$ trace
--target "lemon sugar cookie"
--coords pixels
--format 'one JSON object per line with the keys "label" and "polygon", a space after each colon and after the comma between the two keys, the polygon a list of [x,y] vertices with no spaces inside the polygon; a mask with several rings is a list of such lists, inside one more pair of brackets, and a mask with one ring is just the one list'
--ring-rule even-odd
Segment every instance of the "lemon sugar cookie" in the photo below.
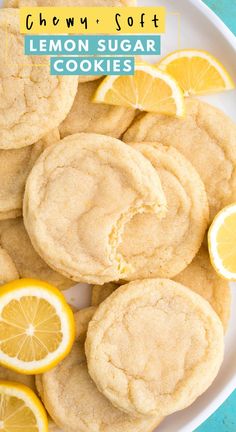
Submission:
{"label": "lemon sugar cookie", "polygon": [[166,277],[171,278],[183,270],[193,259],[200,247],[208,225],[209,212],[207,198],[204,186],[197,172],[185,157],[174,148],[155,143],[132,144],[132,148],[141,152],[152,164],[160,178],[167,201],[167,215],[161,219],[154,214],[136,214],[125,228],[122,242],[119,246],[118,251],[131,266],[131,270],[124,279],[131,280],[153,277]]}
{"label": "lemon sugar cookie", "polygon": [[107,136],[95,134],[75,134],[65,138],[57,145],[53,145],[44,151],[35,164],[27,180],[24,202],[24,219],[25,225],[34,247],[43,259],[55,270],[76,281],[101,284],[115,280],[119,280],[127,274],[129,265],[117,251],[118,245],[122,240],[122,236],[125,225],[135,214],[142,212],[152,212],[158,214],[160,218],[165,212],[165,199],[157,172],[150,163],[141,153],[120,141]]}
{"label": "lemon sugar cookie", "polygon": [[217,374],[223,359],[224,341],[223,327],[217,315],[207,301],[192,291],[182,285],[167,279],[147,279],[129,283],[119,288],[98,307],[89,325],[85,347],[89,373],[99,390],[118,408],[133,415],[167,415],[187,407],[210,386]]}
{"label": "lemon sugar cookie", "polygon": [[130,432],[152,432],[161,421],[161,417],[153,417],[136,419],[124,413],[113,407],[109,401],[99,392],[88,374],[84,346],[88,323],[92,317],[95,309],[90,307],[75,314],[77,333],[77,339],[70,354],[59,365],[48,372],[36,378],[37,388],[48,412],[56,424],[64,430],[70,432],[108,432],[112,431],[121,432],[125,431]]}
{"label": "lemon sugar cookie", "polygon": [[35,144],[18,149],[4,150],[0,150],[0,182],[1,186],[0,191],[0,220],[18,217],[22,214],[23,197],[25,184],[27,177],[34,163],[38,157],[47,146],[59,140],[60,136],[57,128],[49,133]]}
{"label": "lemon sugar cookie", "polygon": [[64,277],[64,276],[50,268],[41,258],[34,249],[29,238],[24,226],[22,218],[19,218],[0,222],[0,243],[12,259],[21,278],[31,278],[43,280],[55,286],[61,290],[65,290],[74,285],[74,282]]}
{"label": "lemon sugar cookie", "polygon": [[231,298],[231,293],[228,281],[225,280],[218,275],[211,264],[207,248],[203,245],[199,252],[190,265],[175,277],[175,281],[183,284],[202,296],[209,302],[222,321],[224,329],[226,330],[230,316]]}
{"label": "lemon sugar cookie", "polygon": [[19,278],[19,275],[15,265],[13,261],[7,252],[1,246],[0,248],[0,285],[2,285],[11,281]]}
{"label": "lemon sugar cookie", "polygon": [[35,379],[34,375],[25,375],[6,368],[2,366],[0,366],[0,380],[16,382],[18,382],[25,385],[35,391],[36,387],[35,386]]}
{"label": "lemon sugar cookie", "polygon": [[[19,10],[15,9],[0,9],[0,84],[1,88],[0,101],[0,149],[14,149],[24,147],[33,144],[43,137],[51,130],[55,128],[63,121],[70,109],[77,91],[78,77],[74,76],[54,76],[50,75],[49,64],[49,58],[42,56],[28,56],[24,55],[24,36],[20,34],[19,27]],[[14,62],[9,64],[6,48],[8,49]],[[7,30],[7,46],[6,43],[6,28]]]}
{"label": "lemon sugar cookie", "polygon": [[[191,263],[181,272],[174,278],[175,281],[180,283],[199,294],[209,302],[221,320],[225,331],[227,330],[227,328],[230,316],[231,300],[231,292],[228,281],[225,280],[218,275],[210,263],[209,254],[205,245],[203,245],[198,253]],[[102,285],[94,285],[92,288],[92,305],[97,306],[113,293],[122,284],[114,283],[109,283]]]}
{"label": "lemon sugar cookie", "polygon": [[121,107],[97,103],[92,102],[92,98],[95,92],[102,80],[80,84],[78,86],[78,90],[73,105],[70,112],[59,127],[61,138],[71,134],[83,132],[89,132],[98,133],[111,136],[118,138],[122,135],[131,123],[135,115],[135,110],[131,108]]}
{"label": "lemon sugar cookie", "polygon": [[208,197],[210,209],[210,219],[212,219],[220,209],[227,205],[236,201],[236,126],[229,117],[215,107],[196,99],[185,99],[186,111],[186,117],[182,119],[177,119],[172,117],[149,113],[142,115],[134,121],[123,137],[125,142],[141,142],[145,141],[160,142],[165,145],[174,147],[182,153],[185,157],[189,159],[198,172],[204,183]]}

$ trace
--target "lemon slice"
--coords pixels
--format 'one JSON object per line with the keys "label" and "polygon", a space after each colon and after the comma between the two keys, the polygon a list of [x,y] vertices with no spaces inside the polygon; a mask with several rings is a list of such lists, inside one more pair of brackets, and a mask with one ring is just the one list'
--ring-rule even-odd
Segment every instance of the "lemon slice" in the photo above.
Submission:
{"label": "lemon slice", "polygon": [[184,100],[182,91],[175,80],[168,74],[150,65],[142,63],[138,63],[135,67],[135,72],[134,76],[107,76],[99,86],[93,99],[93,102],[130,107],[144,111],[152,112],[156,112],[168,115],[174,115],[180,117],[184,116]]}
{"label": "lemon slice", "polygon": [[31,389],[21,384],[3,381],[0,381],[0,430],[4,432],[44,432],[48,431],[48,422],[46,412],[41,402]]}
{"label": "lemon slice", "polygon": [[41,373],[53,367],[68,354],[72,346],[75,336],[75,326],[73,314],[64,297],[58,289],[44,282],[32,279],[21,279],[2,286],[0,292],[0,363],[16,371],[27,374],[32,374]]}
{"label": "lemon slice", "polygon": [[211,261],[216,271],[224,278],[230,280],[236,280],[236,203],[223,209],[215,218],[209,230],[208,235],[209,252],[210,252]]}
{"label": "lemon slice", "polygon": [[205,51],[193,49],[186,49],[173,52],[167,56],[158,63],[157,67],[173,76],[181,87],[185,96],[192,95],[199,95],[233,89],[235,87],[234,82],[225,68],[216,58],[209,53]]}

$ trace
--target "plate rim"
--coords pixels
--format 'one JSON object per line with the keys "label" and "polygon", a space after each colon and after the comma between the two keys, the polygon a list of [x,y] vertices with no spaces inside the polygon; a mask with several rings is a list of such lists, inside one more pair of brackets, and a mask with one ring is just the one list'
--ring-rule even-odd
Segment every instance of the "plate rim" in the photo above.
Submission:
{"label": "plate rim", "polygon": [[201,0],[188,0],[189,4],[190,3],[194,6],[206,16],[217,29],[217,30],[221,32],[222,36],[226,39],[236,53],[236,37],[233,33],[221,19],[214,11]]}

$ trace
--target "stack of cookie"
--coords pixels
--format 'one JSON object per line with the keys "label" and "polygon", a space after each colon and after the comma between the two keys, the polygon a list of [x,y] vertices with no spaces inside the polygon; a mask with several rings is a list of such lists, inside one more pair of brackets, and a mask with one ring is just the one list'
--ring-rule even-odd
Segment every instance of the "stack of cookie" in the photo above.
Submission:
{"label": "stack of cookie", "polygon": [[[231,298],[228,284],[218,277],[211,266],[204,238],[212,218],[225,205],[235,201],[236,163],[236,126],[219,110],[197,100],[186,100],[186,118],[178,119],[155,114],[137,114],[134,109],[92,103],[91,98],[101,80],[80,83],[76,77],[50,76],[46,59],[23,56],[23,39],[19,34],[17,9],[2,9],[0,13],[0,45],[4,40],[5,28],[8,27],[8,47],[16,64],[9,64],[6,60],[4,49],[0,49],[1,103],[0,128],[0,179],[0,279],[2,283],[21,277],[31,277],[45,280],[63,290],[79,282],[93,284],[92,307],[76,313],[77,338],[69,356],[53,369],[36,378],[37,388],[47,410],[57,426],[68,432],[152,432],[164,417],[189,405],[209,387],[217,374],[223,359],[224,335],[229,319]],[[0,368],[1,378],[25,381],[23,377]],[[26,384],[33,386],[33,378],[29,377]]]}

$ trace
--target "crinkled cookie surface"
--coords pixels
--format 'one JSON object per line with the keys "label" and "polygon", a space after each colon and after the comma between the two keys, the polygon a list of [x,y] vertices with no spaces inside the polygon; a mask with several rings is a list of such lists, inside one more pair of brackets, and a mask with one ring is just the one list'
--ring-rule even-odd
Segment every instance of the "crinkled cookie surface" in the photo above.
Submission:
{"label": "crinkled cookie surface", "polygon": [[[231,292],[228,281],[225,280],[218,276],[210,262],[209,254],[205,245],[202,245],[198,253],[191,263],[181,272],[174,278],[175,281],[181,283],[206,299],[211,305],[220,318],[222,322],[225,332],[227,329],[230,316],[231,302]],[[101,303],[124,283],[109,283],[102,285],[94,285],[92,288],[92,305],[97,306]]]}
{"label": "crinkled cookie surface", "polygon": [[207,301],[182,285],[167,279],[147,279],[130,283],[120,287],[98,307],[89,325],[85,347],[89,373],[100,391],[117,407],[132,415],[167,415],[184,408],[188,406],[209,387],[216,376],[223,359],[224,343],[223,327],[217,315]]}
{"label": "crinkled cookie surface", "polygon": [[114,138],[96,134],[75,134],[64,138],[58,145],[53,145],[42,154],[34,166],[27,181],[24,202],[24,222],[34,247],[41,256],[51,267],[76,281],[92,283],[103,283],[121,279],[121,277],[127,274],[129,265],[117,251],[118,246],[121,241],[125,224],[138,212],[154,212],[162,216],[165,211],[166,202],[157,172],[143,155],[131,147]]}
{"label": "crinkled cookie surface", "polygon": [[70,112],[59,128],[60,132],[61,138],[71,134],[83,132],[92,132],[107,135],[118,138],[122,135],[131,123],[135,115],[135,110],[124,107],[113,106],[107,104],[93,103],[92,98],[102,80],[80,84],[78,86],[78,90],[73,105]]}
{"label": "crinkled cookie surface", "polygon": [[139,143],[131,146],[140,151],[153,165],[159,175],[167,201],[167,215],[161,219],[154,214],[137,214],[126,226],[124,231],[123,240],[118,249],[126,261],[131,264],[131,270],[124,279],[133,280],[152,277],[160,277],[171,278],[183,270],[193,259],[200,247],[208,225],[209,210],[207,198],[204,186],[198,174],[188,160],[174,148],[155,143]]}
{"label": "crinkled cookie surface", "polygon": [[[0,9],[0,85],[1,89],[0,94],[0,149],[14,149],[24,147],[35,143],[50,131],[55,128],[63,121],[70,109],[74,100],[77,91],[78,77],[68,76],[54,76],[50,75],[49,64],[49,59],[44,57],[32,56],[27,56],[23,54],[24,44],[24,36],[19,34],[19,11],[16,9]],[[13,61],[9,62],[9,55]]]}
{"label": "crinkled cookie surface", "polygon": [[236,201],[236,125],[222,111],[199,100],[195,99],[185,99],[187,115],[185,119],[178,119],[161,115],[148,113],[137,118],[125,134],[123,138],[125,142],[129,142],[156,141],[168,146],[173,146],[189,159],[198,172],[204,183],[208,197],[210,209],[210,221],[215,216],[217,212],[225,206]]}
{"label": "crinkled cookie surface", "polygon": [[88,324],[94,313],[95,308],[91,308],[82,310],[75,314],[77,329],[77,339],[70,354],[58,365],[50,371],[45,373],[37,378],[37,386],[43,401],[49,413],[57,425],[67,432],[109,432],[113,431],[118,432],[151,432],[161,421],[161,417],[156,417],[135,419],[113,407],[110,403],[98,390],[88,374],[84,349],[84,342],[86,335]]}
{"label": "crinkled cookie surface", "polygon": [[41,258],[34,249],[29,238],[24,226],[22,218],[16,218],[18,219],[7,220],[0,223],[0,244],[12,259],[21,278],[33,278],[43,280],[55,286],[62,291],[74,285],[74,282],[64,277],[64,276],[50,268]]}

